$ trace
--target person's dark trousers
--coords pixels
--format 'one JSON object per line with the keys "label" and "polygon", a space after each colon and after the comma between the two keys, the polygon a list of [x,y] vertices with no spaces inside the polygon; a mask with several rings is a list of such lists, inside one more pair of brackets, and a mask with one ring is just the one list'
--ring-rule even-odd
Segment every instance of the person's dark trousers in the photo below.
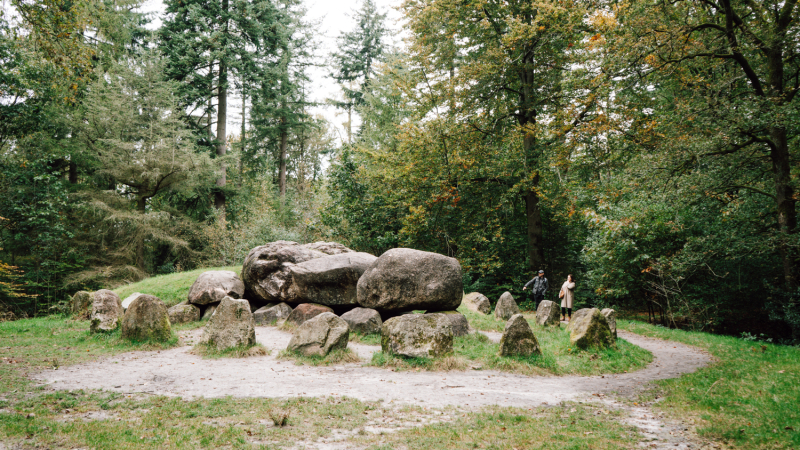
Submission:
{"label": "person's dark trousers", "polygon": [[539,303],[544,299],[544,294],[542,293],[534,293],[534,300],[535,308],[538,310]]}

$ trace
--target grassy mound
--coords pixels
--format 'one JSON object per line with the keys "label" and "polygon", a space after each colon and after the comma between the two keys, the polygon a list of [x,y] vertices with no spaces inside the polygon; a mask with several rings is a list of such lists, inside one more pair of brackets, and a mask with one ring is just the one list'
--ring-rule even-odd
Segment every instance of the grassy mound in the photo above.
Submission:
{"label": "grassy mound", "polygon": [[191,271],[151,277],[141,281],[121,286],[113,290],[119,297],[123,300],[130,295],[137,292],[156,296],[164,302],[168,308],[187,299],[190,288],[199,275],[206,271],[219,270],[225,270],[232,271],[240,276],[241,266],[230,266],[228,267],[206,268]]}

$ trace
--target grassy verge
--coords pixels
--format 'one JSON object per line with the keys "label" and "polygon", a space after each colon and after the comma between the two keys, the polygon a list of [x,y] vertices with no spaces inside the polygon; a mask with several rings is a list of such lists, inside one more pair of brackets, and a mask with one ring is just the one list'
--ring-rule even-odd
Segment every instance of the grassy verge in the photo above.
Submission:
{"label": "grassy verge", "polygon": [[351,331],[349,335],[349,342],[366,345],[381,345],[381,336],[379,333],[375,333],[366,335],[359,333]]}
{"label": "grassy verge", "polygon": [[218,350],[216,346],[205,344],[197,344],[192,350],[192,352],[205,358],[211,359],[232,358],[242,358],[256,356],[263,356],[267,355],[271,352],[260,344],[249,346],[243,345],[222,350]]}
{"label": "grassy verge", "polygon": [[187,299],[190,288],[199,275],[206,271],[219,270],[228,270],[240,274],[241,266],[232,266],[228,267],[206,268],[189,271],[151,277],[136,283],[128,284],[119,287],[113,290],[122,300],[136,292],[153,295],[159,298],[169,307],[179,303]]}
{"label": "grassy verge", "polygon": [[286,350],[281,351],[278,356],[278,359],[289,360],[293,360],[298,365],[306,364],[312,366],[324,366],[336,364],[353,363],[361,362],[361,359],[353,352],[348,348],[343,349],[334,350],[324,357],[314,356],[305,356],[298,353]]}
{"label": "grassy verge", "polygon": [[468,368],[476,368],[498,370],[529,375],[593,375],[607,373],[617,373],[636,370],[644,367],[652,361],[652,354],[619,338],[617,342],[617,348],[599,349],[587,351],[579,351],[570,345],[569,334],[563,330],[554,330],[550,331],[533,328],[542,350],[542,355],[527,357],[498,357],[499,344],[493,343],[483,334],[478,333],[454,339],[454,355],[442,358],[405,358],[397,357],[380,352],[374,354],[370,365],[400,369],[450,370],[464,370]]}
{"label": "grassy verge", "polygon": [[617,327],[643,335],[672,340],[699,347],[710,352],[717,360],[711,366],[675,379],[660,381],[658,389],[648,394],[649,399],[659,396],[664,398],[656,405],[672,416],[693,419],[699,435],[723,441],[738,448],[793,449],[800,448],[800,348],[749,341],[732,337],[668,329],[643,323],[622,320]]}

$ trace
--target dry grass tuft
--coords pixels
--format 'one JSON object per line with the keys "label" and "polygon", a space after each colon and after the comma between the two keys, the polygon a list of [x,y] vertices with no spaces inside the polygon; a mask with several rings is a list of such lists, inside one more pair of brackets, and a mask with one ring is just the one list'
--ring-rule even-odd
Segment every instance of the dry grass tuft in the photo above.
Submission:
{"label": "dry grass tuft", "polygon": [[279,427],[283,427],[287,425],[290,416],[292,412],[291,408],[286,408],[274,407],[269,409],[267,413],[270,418],[275,426]]}

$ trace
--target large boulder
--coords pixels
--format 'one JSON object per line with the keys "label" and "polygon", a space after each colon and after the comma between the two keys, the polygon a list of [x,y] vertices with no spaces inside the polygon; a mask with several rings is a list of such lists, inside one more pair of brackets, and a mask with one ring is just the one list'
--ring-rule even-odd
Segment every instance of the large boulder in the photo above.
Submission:
{"label": "large boulder", "polygon": [[610,308],[606,308],[600,311],[605,316],[610,329],[615,339],[617,338],[616,315],[615,310]]}
{"label": "large boulder", "polygon": [[92,310],[90,320],[90,331],[93,333],[113,331],[117,329],[124,313],[120,298],[113,291],[102,289],[93,293],[93,297]]}
{"label": "large boulder", "polygon": [[515,314],[510,318],[506,324],[500,343],[499,356],[529,356],[533,354],[542,354],[537,340],[529,324],[522,314]]}
{"label": "large boulder", "polygon": [[545,326],[560,327],[560,306],[555,302],[547,300],[542,300],[537,308],[536,317],[536,321],[538,325]]}
{"label": "large boulder", "polygon": [[224,297],[206,325],[199,343],[211,346],[221,351],[230,348],[256,345],[254,318],[247,300]]}
{"label": "large boulder", "polygon": [[487,297],[480,293],[476,292],[472,292],[464,296],[462,300],[462,304],[470,310],[482,314],[487,315],[491,313],[491,302]]}
{"label": "large boulder", "polygon": [[567,326],[566,330],[571,332],[574,328],[581,320],[587,316],[592,314],[594,308],[583,308],[574,312]]}
{"label": "large boulder", "polygon": [[290,291],[292,284],[291,273],[289,269],[294,265],[327,255],[326,254],[291,241],[276,241],[252,249],[245,259],[242,270],[242,279],[245,285],[248,296],[251,300],[263,302],[282,302],[297,303]]}
{"label": "large boulder", "polygon": [[458,337],[465,336],[469,334],[470,326],[468,321],[466,317],[462,314],[456,311],[443,311],[439,313],[444,315],[450,324],[453,331],[454,337]]}
{"label": "large boulder", "polygon": [[495,307],[495,317],[504,321],[510,319],[513,315],[521,313],[518,306],[510,292],[507,291],[502,294],[497,303]]}
{"label": "large boulder", "polygon": [[168,311],[169,319],[171,324],[178,324],[199,321],[201,318],[201,311],[199,307],[195,305],[186,303],[182,303],[169,308]]}
{"label": "large boulder", "polygon": [[306,356],[319,356],[324,357],[333,350],[346,348],[349,338],[349,328],[347,322],[337,316],[331,312],[325,312],[303,323],[294,333],[288,345],[287,350],[299,353]]}
{"label": "large boulder", "polygon": [[129,306],[123,317],[121,336],[126,339],[137,341],[157,341],[161,342],[169,340],[172,336],[170,318],[165,304],[157,297],[144,294],[137,297]]}
{"label": "large boulder", "polygon": [[236,299],[244,297],[245,286],[242,280],[232,271],[208,271],[201,274],[196,280],[191,287],[188,296],[189,303],[200,305],[205,305],[220,302],[226,296]]}
{"label": "large boulder", "polygon": [[85,291],[79,291],[75,293],[70,302],[70,307],[71,313],[84,319],[88,317],[91,313],[94,298],[92,293]]}
{"label": "large boulder", "polygon": [[410,314],[394,317],[384,322],[381,329],[381,340],[382,352],[407,357],[436,357],[448,354],[453,351],[453,333],[451,324],[444,314],[432,313],[434,314]]}
{"label": "large boulder", "polygon": [[605,317],[599,309],[592,308],[587,312],[576,318],[575,315],[570,323],[571,330],[570,337],[571,344],[581,349],[596,348],[603,348],[615,345],[615,340]]}
{"label": "large boulder", "polygon": [[369,334],[380,333],[383,322],[379,313],[373,309],[358,307],[341,315],[341,319],[345,320],[351,330],[365,335]]}
{"label": "large boulder", "polygon": [[292,311],[292,307],[285,303],[281,303],[277,304],[270,304],[259,309],[253,313],[256,325],[269,325],[288,318]]}
{"label": "large boulder", "polygon": [[463,285],[460,265],[456,259],[434,253],[404,248],[396,248],[385,252],[366,270],[359,280],[357,287],[358,303],[363,307],[386,311],[406,311],[411,310],[442,311],[454,310],[460,305],[463,293]]}
{"label": "large boulder", "polygon": [[312,303],[305,303],[297,306],[289,315],[286,319],[287,322],[292,323],[298,326],[310,319],[326,312],[334,312],[331,308],[326,306]]}
{"label": "large boulder", "polygon": [[335,255],[345,253],[353,252],[354,251],[339,243],[333,242],[320,242],[322,241],[302,245],[303,247],[323,253],[329,255]]}
{"label": "large boulder", "polygon": [[357,305],[357,282],[364,272],[377,258],[370,254],[358,252],[348,252],[332,255],[327,255],[287,267],[293,280],[290,290],[290,297],[296,301],[322,304],[330,306],[349,305]]}
{"label": "large boulder", "polygon": [[145,294],[137,292],[136,292],[123,299],[121,305],[122,303],[123,310],[126,311],[134,300],[135,300],[140,296]]}

